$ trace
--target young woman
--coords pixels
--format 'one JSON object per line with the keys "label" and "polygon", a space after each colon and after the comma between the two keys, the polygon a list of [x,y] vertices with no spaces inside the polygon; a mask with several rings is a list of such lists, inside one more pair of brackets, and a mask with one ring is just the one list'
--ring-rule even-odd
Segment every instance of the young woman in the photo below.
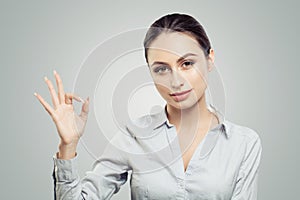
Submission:
{"label": "young woman", "polygon": [[[94,163],[92,171],[87,172],[84,178],[80,179],[77,170],[77,158],[76,148],[80,138],[83,134],[89,111],[89,99],[83,100],[76,95],[64,92],[62,81],[58,73],[54,71],[58,90],[58,95],[53,88],[51,81],[45,78],[52,97],[53,108],[38,94],[34,94],[51,116],[57,128],[58,133],[61,139],[58,152],[53,156],[54,166],[53,174],[55,190],[55,199],[110,199],[128,179],[128,172],[131,171],[130,183],[132,199],[204,199],[209,200],[242,199],[253,200],[257,199],[258,170],[260,163],[262,148],[259,135],[252,129],[229,121],[211,104],[207,105],[205,93],[207,86],[207,74],[214,68],[214,53],[209,40],[203,28],[199,22],[189,15],[176,13],[166,15],[155,21],[148,30],[144,42],[145,56],[152,78],[159,93],[165,99],[166,104],[162,110],[155,114],[144,116],[126,124],[127,134],[118,134],[107,147],[102,156]],[[82,111],[79,116],[75,114],[72,103],[73,99],[83,102]]]}

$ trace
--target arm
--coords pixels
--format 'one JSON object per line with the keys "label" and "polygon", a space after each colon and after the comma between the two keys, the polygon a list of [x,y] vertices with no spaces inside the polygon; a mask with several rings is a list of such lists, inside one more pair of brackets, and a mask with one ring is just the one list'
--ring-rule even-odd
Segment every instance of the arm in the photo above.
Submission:
{"label": "arm", "polygon": [[258,135],[256,137],[250,141],[247,145],[246,153],[238,175],[236,184],[233,193],[232,200],[257,200],[258,180],[259,169],[262,151],[261,141]]}
{"label": "arm", "polygon": [[88,171],[83,179],[81,181],[78,173],[77,162],[78,156],[76,152],[75,157],[68,159],[58,159],[58,152],[53,156],[54,166],[53,174],[54,184],[54,199],[57,200],[67,199],[78,200],[84,200],[91,199],[95,200],[110,199],[112,195],[118,192],[120,188],[127,180],[128,170],[130,170],[127,164],[127,162],[122,152],[112,145],[110,143],[106,148],[104,153],[94,162],[92,171]]}

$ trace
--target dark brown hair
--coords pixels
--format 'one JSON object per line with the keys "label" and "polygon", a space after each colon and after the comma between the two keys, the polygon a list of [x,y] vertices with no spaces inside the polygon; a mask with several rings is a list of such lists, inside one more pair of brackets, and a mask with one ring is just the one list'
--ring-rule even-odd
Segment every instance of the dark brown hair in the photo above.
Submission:
{"label": "dark brown hair", "polygon": [[161,33],[178,32],[188,33],[188,34],[193,36],[198,42],[201,48],[203,49],[205,56],[208,56],[211,46],[209,39],[204,29],[200,23],[194,18],[190,15],[177,13],[172,13],[174,14],[168,14],[164,16],[163,16],[154,22],[149,28],[147,32],[144,41],[143,45],[144,43],[145,57],[148,64],[148,59],[147,55],[148,49],[152,41],[156,39]]}

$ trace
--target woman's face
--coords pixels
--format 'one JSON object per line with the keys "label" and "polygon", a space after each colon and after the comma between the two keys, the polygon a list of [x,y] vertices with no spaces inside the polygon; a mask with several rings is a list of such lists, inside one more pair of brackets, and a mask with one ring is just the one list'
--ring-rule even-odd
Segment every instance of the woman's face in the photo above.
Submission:
{"label": "woman's face", "polygon": [[[150,45],[148,52],[148,63],[151,75],[158,91],[168,104],[179,109],[189,108],[199,101],[205,94],[205,90],[207,86],[207,73],[213,68],[214,54],[213,50],[211,50],[209,55],[207,58],[197,42],[193,37],[186,33],[175,32],[171,33],[161,33]],[[187,93],[180,95],[176,95],[173,93],[181,93],[186,91]]]}

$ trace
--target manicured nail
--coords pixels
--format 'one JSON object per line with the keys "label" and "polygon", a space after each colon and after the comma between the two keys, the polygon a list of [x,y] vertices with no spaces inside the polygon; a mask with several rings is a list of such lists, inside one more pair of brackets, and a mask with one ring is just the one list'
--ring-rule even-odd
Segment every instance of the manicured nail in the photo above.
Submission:
{"label": "manicured nail", "polygon": [[47,81],[49,79],[45,76],[44,75],[44,80]]}

